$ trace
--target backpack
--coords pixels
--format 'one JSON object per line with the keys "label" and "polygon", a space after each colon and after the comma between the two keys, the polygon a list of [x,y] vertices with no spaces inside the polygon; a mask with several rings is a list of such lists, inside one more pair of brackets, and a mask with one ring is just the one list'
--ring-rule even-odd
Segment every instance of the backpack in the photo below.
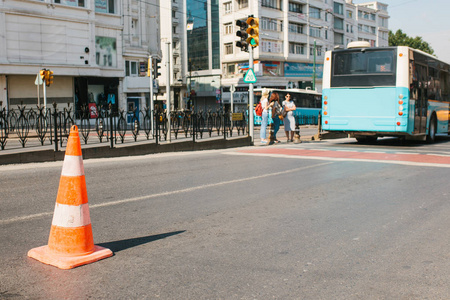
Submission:
{"label": "backpack", "polygon": [[262,116],[263,109],[261,103],[262,102],[259,102],[256,107],[255,110],[255,114],[258,116]]}

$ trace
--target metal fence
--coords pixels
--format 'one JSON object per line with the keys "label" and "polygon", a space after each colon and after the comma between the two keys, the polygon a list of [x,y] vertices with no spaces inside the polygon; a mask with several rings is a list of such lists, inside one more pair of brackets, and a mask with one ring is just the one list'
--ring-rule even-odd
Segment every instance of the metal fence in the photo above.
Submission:
{"label": "metal fence", "polygon": [[[24,149],[30,142],[42,144],[46,143],[54,145],[56,151],[67,141],[71,125],[78,125],[82,140],[86,144],[95,142],[99,143],[108,142],[113,149],[114,144],[152,139],[157,143],[166,140],[184,138],[201,139],[207,137],[216,137],[221,136],[226,139],[234,134],[241,135],[248,133],[246,113],[242,112],[239,120],[232,121],[230,114],[221,110],[204,112],[182,111],[172,111],[169,117],[166,112],[158,110],[152,111],[148,108],[131,112],[120,111],[116,112],[110,109],[100,109],[93,119],[88,107],[83,107],[80,111],[73,112],[70,106],[61,110],[57,108],[55,103],[52,108],[45,109],[42,105],[31,108],[23,106],[8,111],[4,107],[0,112],[0,144],[1,150],[5,150],[6,144],[11,140],[18,140]],[[170,136],[169,133],[169,121],[170,117]]]}

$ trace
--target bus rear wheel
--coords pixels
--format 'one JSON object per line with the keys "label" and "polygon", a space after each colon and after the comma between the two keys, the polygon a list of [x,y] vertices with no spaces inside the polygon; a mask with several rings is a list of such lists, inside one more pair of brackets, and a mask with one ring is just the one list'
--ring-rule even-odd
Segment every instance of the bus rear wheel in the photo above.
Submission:
{"label": "bus rear wheel", "polygon": [[436,117],[437,116],[433,115],[430,121],[428,133],[427,138],[427,142],[430,143],[434,143],[436,139],[436,128],[437,126]]}

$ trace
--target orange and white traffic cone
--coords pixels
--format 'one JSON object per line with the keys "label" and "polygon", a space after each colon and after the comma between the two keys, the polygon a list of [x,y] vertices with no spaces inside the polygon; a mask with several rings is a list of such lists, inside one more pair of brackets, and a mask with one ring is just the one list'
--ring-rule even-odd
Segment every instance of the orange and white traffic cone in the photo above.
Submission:
{"label": "orange and white traffic cone", "polygon": [[103,259],[113,255],[112,250],[94,245],[88,204],[88,200],[80,140],[77,126],[73,125],[71,129],[67,145],[60,181],[49,239],[48,245],[32,249],[28,252],[28,256],[44,263],[55,266],[61,269],[69,269]]}

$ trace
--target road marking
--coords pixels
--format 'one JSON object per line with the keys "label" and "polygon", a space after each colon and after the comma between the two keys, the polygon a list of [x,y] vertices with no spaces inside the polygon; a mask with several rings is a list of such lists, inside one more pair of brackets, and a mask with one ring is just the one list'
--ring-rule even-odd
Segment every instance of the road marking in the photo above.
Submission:
{"label": "road marking", "polygon": [[375,153],[348,151],[347,152],[337,151],[324,151],[320,152],[302,149],[270,148],[266,149],[260,149],[240,150],[228,154],[241,155],[277,157],[304,159],[308,159],[334,161],[354,161],[365,162],[384,163],[404,165],[415,166],[431,167],[450,168],[450,157],[444,157],[435,155],[413,154],[400,154],[402,155],[391,153]]}
{"label": "road marking", "polygon": [[[199,190],[231,184],[244,182],[245,181],[259,180],[259,179],[302,171],[306,169],[314,168],[330,164],[333,162],[327,162],[325,163],[320,163],[309,166],[301,167],[288,170],[260,175],[251,177],[243,178],[220,182],[208,184],[177,190],[164,192],[156,194],[152,194],[136,197],[114,201],[101,203],[88,206],[92,209],[122,204],[141,201],[150,199],[155,198],[162,197],[184,193],[187,193]],[[29,220],[35,219],[47,216],[51,216],[54,212],[44,212],[41,213],[18,217],[13,218],[4,220],[0,220],[0,225]]]}

